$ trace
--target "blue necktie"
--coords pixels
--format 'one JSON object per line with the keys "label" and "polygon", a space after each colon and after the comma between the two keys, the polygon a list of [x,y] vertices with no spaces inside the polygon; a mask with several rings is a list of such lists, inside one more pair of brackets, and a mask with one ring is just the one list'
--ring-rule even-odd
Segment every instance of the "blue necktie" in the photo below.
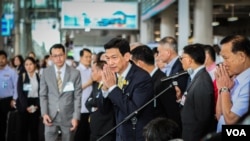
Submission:
{"label": "blue necktie", "polygon": [[186,90],[188,89],[191,83],[191,77],[189,75],[187,83]]}

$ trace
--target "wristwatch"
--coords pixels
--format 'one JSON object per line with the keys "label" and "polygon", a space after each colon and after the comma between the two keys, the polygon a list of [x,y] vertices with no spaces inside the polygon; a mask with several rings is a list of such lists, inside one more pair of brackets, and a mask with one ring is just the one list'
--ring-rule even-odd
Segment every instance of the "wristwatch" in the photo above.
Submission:
{"label": "wristwatch", "polygon": [[226,87],[222,87],[219,91],[219,94],[223,93],[221,92],[226,92],[230,93],[230,89]]}

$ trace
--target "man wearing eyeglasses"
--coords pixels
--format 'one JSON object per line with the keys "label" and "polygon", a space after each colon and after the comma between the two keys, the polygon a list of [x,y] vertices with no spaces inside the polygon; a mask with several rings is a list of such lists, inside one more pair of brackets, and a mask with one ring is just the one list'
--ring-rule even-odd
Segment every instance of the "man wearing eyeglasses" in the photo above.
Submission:
{"label": "man wearing eyeglasses", "polygon": [[64,46],[61,44],[54,44],[50,49],[50,55],[54,64],[44,70],[42,77],[41,75],[40,90],[40,96],[41,114],[43,117],[43,122],[45,125],[45,133],[44,133],[46,141],[56,141],[58,134],[59,128],[62,132],[62,141],[72,141],[74,133],[78,125],[78,122],[80,118],[81,98],[81,79],[80,72],[72,67],[68,66],[65,62],[66,62],[66,55]]}

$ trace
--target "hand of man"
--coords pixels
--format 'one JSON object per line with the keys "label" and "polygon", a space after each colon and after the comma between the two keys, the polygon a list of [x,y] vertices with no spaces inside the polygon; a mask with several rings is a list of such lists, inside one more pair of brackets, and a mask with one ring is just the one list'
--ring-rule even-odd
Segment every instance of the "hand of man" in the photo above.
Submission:
{"label": "hand of man", "polygon": [[176,96],[177,102],[181,100],[182,96],[180,88],[178,86],[174,86],[176,92]]}
{"label": "hand of man", "polygon": [[116,77],[114,72],[112,72],[108,66],[108,65],[105,64],[103,68],[102,77],[103,84],[108,88],[112,87],[112,86],[116,85]]}
{"label": "hand of man", "polygon": [[78,120],[77,119],[73,119],[71,120],[72,128],[71,126],[70,131],[75,131],[78,125]]}
{"label": "hand of man", "polygon": [[234,84],[234,82],[232,78],[233,77],[230,77],[224,65],[222,64],[220,64],[216,69],[215,74],[216,84],[218,89],[222,88],[223,87],[232,88]]}
{"label": "hand of man", "polygon": [[11,108],[16,108],[16,101],[15,100],[11,100],[10,104]]}
{"label": "hand of man", "polygon": [[51,126],[52,125],[52,121],[49,116],[50,115],[45,114],[43,117],[43,123],[48,126]]}

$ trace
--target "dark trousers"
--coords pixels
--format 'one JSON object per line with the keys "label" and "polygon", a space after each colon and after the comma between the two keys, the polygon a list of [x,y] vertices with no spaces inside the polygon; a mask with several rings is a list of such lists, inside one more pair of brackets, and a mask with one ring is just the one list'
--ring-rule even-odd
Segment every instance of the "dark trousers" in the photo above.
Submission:
{"label": "dark trousers", "polygon": [[6,125],[7,121],[7,116],[8,112],[12,110],[10,106],[10,103],[12,99],[12,97],[10,97],[6,98],[0,99],[0,141],[4,141],[6,140],[5,135],[6,137],[6,131],[7,123]]}
{"label": "dark trousers", "polygon": [[36,113],[26,113],[28,112],[23,113],[19,113],[18,117],[17,136],[19,140],[20,141],[36,141],[40,140],[38,138],[39,121],[40,122],[38,111],[34,112]]}
{"label": "dark trousers", "polygon": [[[39,125],[41,121],[40,116],[40,109],[36,109],[38,110],[33,113],[28,113],[28,111],[26,111],[18,112],[17,130],[17,135],[18,141],[39,141]],[[36,100],[37,102],[38,98],[28,98],[28,106],[32,105],[36,105]]]}
{"label": "dark trousers", "polygon": [[90,139],[90,132],[89,121],[88,123],[89,115],[91,114],[87,113],[82,113],[81,115],[79,124],[76,131],[74,141],[89,141]]}

